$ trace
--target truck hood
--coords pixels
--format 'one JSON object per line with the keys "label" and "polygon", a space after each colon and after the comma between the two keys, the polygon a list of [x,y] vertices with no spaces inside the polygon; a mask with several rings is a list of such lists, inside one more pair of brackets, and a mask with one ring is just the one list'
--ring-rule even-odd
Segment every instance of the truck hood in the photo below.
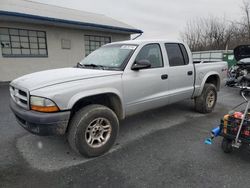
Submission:
{"label": "truck hood", "polygon": [[237,46],[234,50],[234,56],[237,61],[240,61],[241,59],[250,58],[250,45],[239,45],[241,46]]}
{"label": "truck hood", "polygon": [[113,75],[117,75],[122,74],[122,71],[118,71],[100,70],[92,69],[72,68],[61,68],[59,69],[55,69],[44,71],[34,73],[26,75],[23,76],[16,79],[11,82],[11,85],[16,86],[20,86],[20,87],[28,89],[30,91],[57,84],[74,81],[78,80],[87,79],[98,77],[108,76]]}

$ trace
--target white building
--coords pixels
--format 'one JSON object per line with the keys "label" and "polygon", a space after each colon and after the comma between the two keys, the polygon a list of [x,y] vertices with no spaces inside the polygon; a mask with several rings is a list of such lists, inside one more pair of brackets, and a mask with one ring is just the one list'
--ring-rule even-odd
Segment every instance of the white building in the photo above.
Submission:
{"label": "white building", "polygon": [[131,34],[141,33],[143,32],[128,25],[108,17],[104,15],[96,14],[44,4],[34,2],[27,0],[5,0],[0,2],[0,41],[1,45],[0,52],[0,82],[10,81],[19,76],[37,71],[55,68],[73,66],[91,52],[102,45],[111,42],[130,39]]}

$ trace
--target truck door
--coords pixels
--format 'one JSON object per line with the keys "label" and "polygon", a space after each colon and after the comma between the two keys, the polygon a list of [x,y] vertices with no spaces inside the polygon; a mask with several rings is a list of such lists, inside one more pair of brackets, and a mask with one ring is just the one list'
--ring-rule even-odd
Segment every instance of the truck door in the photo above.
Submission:
{"label": "truck door", "polygon": [[148,60],[152,67],[145,69],[141,69],[137,71],[131,70],[131,66],[126,69],[123,75],[124,101],[126,105],[126,114],[129,115],[142,111],[143,111],[164,105],[168,103],[166,95],[167,91],[168,81],[168,76],[165,70],[161,49],[161,45],[154,43],[143,46],[137,55],[134,62],[137,62],[141,60]]}
{"label": "truck door", "polygon": [[189,98],[191,98],[194,88],[194,75],[195,75],[193,63],[188,61],[190,60],[189,59],[188,54],[184,45],[183,44],[173,43],[166,43],[165,45],[165,49],[167,53],[169,65],[168,71],[169,77],[169,94],[168,92],[169,98],[169,103],[177,102],[177,101]]}

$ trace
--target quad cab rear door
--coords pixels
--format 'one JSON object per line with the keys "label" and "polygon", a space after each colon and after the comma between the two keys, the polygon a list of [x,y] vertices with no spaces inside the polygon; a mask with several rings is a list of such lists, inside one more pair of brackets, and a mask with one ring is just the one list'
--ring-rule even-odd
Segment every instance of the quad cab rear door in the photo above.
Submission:
{"label": "quad cab rear door", "polygon": [[192,60],[189,56],[187,51],[184,45],[180,43],[165,43],[165,48],[169,65],[168,70],[169,78],[169,82],[168,93],[169,103],[173,103],[181,100],[191,98],[193,94],[194,88],[194,82],[195,72]]}

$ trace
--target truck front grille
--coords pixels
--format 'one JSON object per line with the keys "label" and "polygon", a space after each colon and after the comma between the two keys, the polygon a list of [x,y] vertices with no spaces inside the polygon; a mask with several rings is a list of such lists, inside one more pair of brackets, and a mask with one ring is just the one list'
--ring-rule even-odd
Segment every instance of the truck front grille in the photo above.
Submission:
{"label": "truck front grille", "polygon": [[28,92],[22,89],[19,89],[15,87],[11,86],[10,87],[10,93],[11,97],[17,104],[23,108],[28,109],[29,109],[29,103]]}

